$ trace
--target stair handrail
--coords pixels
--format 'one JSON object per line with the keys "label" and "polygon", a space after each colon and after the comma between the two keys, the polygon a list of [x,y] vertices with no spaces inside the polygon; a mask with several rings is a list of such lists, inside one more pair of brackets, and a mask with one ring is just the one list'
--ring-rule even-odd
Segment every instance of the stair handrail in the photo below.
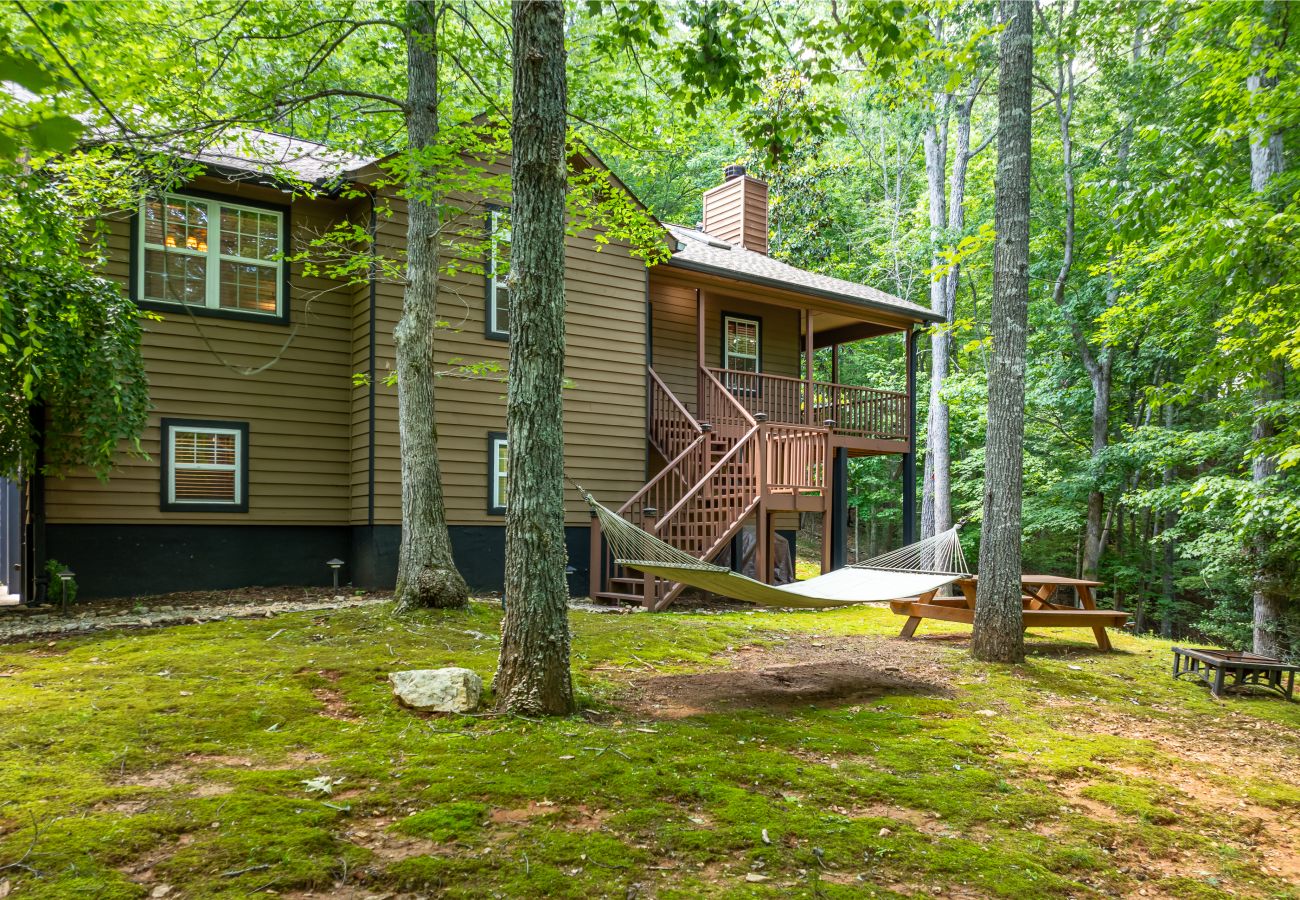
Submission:
{"label": "stair handrail", "polygon": [[[760,427],[756,422],[695,484],[692,488],[686,491],[682,498],[666,513],[659,515],[652,530],[657,531],[666,523],[670,521],[692,497],[710,483],[714,475],[731,462],[733,458],[742,450],[747,442],[760,432]],[[756,480],[761,480],[761,475],[756,470],[755,475]]]}
{"label": "stair handrail", "polygon": [[[713,373],[708,367],[700,366],[700,374],[716,388],[719,393],[725,397],[733,409],[751,428],[757,425],[757,421],[741,403],[736,399],[731,390],[726,387]],[[701,415],[705,414],[706,410],[701,410]]]}
{"label": "stair handrail", "polygon": [[[630,510],[638,500],[650,492],[658,482],[675,473],[677,467],[680,462],[698,449],[707,439],[707,434],[702,432],[692,443],[672,460],[621,506],[617,511],[620,515]],[[695,479],[687,490],[687,494],[698,485],[699,479]]]}
{"label": "stair handrail", "polygon": [[648,366],[647,371],[650,378],[663,392],[680,413],[698,433],[703,433],[700,424],[671,389],[666,384],[653,368]]}

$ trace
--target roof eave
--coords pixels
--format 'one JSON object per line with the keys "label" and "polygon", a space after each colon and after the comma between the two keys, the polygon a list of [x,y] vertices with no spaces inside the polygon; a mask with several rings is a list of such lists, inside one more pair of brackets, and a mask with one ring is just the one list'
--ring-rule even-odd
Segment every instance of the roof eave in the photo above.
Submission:
{"label": "roof eave", "polygon": [[883,312],[914,321],[935,323],[943,321],[943,315],[919,307],[911,309],[828,290],[734,270],[673,256],[665,264],[674,267],[735,280],[756,285],[820,298]]}

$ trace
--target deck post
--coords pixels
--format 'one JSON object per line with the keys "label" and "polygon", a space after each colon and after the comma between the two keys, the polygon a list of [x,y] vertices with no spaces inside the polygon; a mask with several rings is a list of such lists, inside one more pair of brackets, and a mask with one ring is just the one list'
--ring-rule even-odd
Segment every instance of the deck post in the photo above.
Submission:
{"label": "deck post", "polygon": [[824,515],[831,517],[830,558],[830,566],[832,570],[843,568],[847,563],[847,540],[848,508],[847,498],[848,476],[848,456],[846,447],[837,447],[832,450],[831,491]]}
{"label": "deck post", "polygon": [[810,310],[804,309],[805,323],[805,402],[806,424],[812,427],[815,423],[814,392],[814,337],[813,316]]}
{"label": "deck post", "polygon": [[916,344],[915,331],[909,328],[905,333],[907,379],[907,441],[909,449],[903,456],[902,475],[902,509],[903,542],[905,546],[916,542],[916,400],[915,392],[916,374]]}
{"label": "deck post", "polygon": [[695,292],[697,312],[697,366],[695,374],[697,385],[697,395],[696,416],[702,419],[705,415],[704,407],[705,403],[705,381],[703,375],[703,371],[706,366],[705,313],[705,302],[702,290],[697,288]]}
{"label": "deck post", "polygon": [[591,517],[589,544],[589,596],[594,600],[597,594],[603,591],[603,551],[602,544],[603,538],[599,518],[593,509]]}
{"label": "deck post", "polygon": [[826,574],[832,570],[832,547],[834,526],[833,521],[832,509],[828,506],[823,512],[822,521],[821,574]]}

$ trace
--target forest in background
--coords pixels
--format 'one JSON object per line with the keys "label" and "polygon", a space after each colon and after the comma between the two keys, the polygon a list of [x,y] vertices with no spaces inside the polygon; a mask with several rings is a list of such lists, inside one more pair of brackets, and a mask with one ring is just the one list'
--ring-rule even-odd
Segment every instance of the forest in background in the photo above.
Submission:
{"label": "forest in background", "polygon": [[[1065,0],[1036,6],[1030,322],[1025,446],[1024,563],[1027,570],[1096,573],[1113,605],[1136,611],[1137,628],[1247,645],[1260,592],[1280,610],[1291,647],[1300,645],[1293,594],[1300,585],[1300,498],[1293,466],[1300,461],[1293,368],[1300,357],[1300,206],[1297,202],[1295,4],[1272,2],[1110,3]],[[944,312],[950,324],[922,344],[918,415],[927,449],[946,409],[950,465],[927,452],[923,524],[974,516],[964,533],[970,559],[978,546],[984,447],[996,127],[997,17],[992,3],[594,3],[568,6],[569,124],[662,219],[691,225],[699,219],[699,197],[729,162],[742,162],[772,185],[772,255],[818,272],[867,283]],[[174,147],[200,147],[239,127],[266,127],[374,158],[403,148],[404,50],[383,27],[400,3],[251,4],[209,1],[178,18],[167,4],[14,4],[0,18],[6,76],[37,93],[2,100],[0,137],[24,132],[40,149],[59,150],[71,116],[91,116]],[[445,124],[510,113],[509,9],[507,3],[441,4],[439,113]],[[850,493],[867,541],[896,542],[900,490],[896,460],[853,460]],[[901,388],[900,347],[879,338],[844,349],[843,381]],[[117,161],[74,174],[81,188],[106,171],[148,183],[157,169]],[[951,473],[951,515],[937,514],[932,486],[945,467]]]}
{"label": "forest in background", "polygon": [[[1134,612],[1136,629],[1181,637],[1193,632],[1234,645],[1249,646],[1253,596],[1262,566],[1292,594],[1300,585],[1299,498],[1295,481],[1295,366],[1300,308],[1297,273],[1296,58],[1292,31],[1300,22],[1294,3],[1088,3],[1040,4],[1036,24],[1029,337],[1027,359],[1024,519],[1024,570],[1078,574],[1089,568],[1114,606]],[[951,412],[952,520],[973,516],[962,535],[969,558],[977,557],[987,396],[988,306],[991,293],[996,112],[996,9],[992,3],[932,4],[925,19],[930,39],[908,65],[886,77],[850,58],[833,83],[814,86],[805,78],[770,78],[758,108],[814,106],[843,126],[816,137],[801,136],[779,162],[737,135],[747,111],[687,119],[664,105],[658,125],[627,142],[592,132],[608,161],[664,220],[689,224],[700,220],[699,197],[726,163],[740,161],[772,185],[771,254],[805,268],[872,285],[930,307],[932,279],[956,277],[946,330],[952,369],[940,392]],[[895,458],[851,459],[850,499],[859,518],[865,558],[897,544],[901,470]],[[901,344],[877,338],[842,347],[843,381],[902,389]],[[1252,139],[1268,134],[1279,162],[1264,191],[1252,186]],[[926,440],[933,347],[921,342],[917,424]],[[1086,559],[1090,494],[1101,509],[1096,562]],[[1094,444],[1096,383],[1105,380],[1103,437]],[[931,175],[937,171],[947,206],[931,224]],[[1260,457],[1282,458],[1263,479],[1255,469]],[[1261,84],[1253,71],[1267,52],[1271,74]],[[964,186],[953,183],[959,154],[965,157]],[[829,348],[816,361],[829,377]]]}

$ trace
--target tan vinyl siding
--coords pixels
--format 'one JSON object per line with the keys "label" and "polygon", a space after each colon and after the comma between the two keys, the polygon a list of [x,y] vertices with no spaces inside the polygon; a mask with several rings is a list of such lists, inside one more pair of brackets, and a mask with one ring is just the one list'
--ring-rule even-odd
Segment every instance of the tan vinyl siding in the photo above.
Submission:
{"label": "tan vinyl siding", "polygon": [[[564,393],[566,473],[608,503],[620,504],[644,483],[646,446],[645,405],[645,266],[615,242],[597,252],[593,233],[567,237],[566,377],[571,385]],[[500,380],[445,376],[439,380],[437,398],[440,455],[448,523],[455,525],[502,525],[503,517],[487,513],[489,502],[487,432],[505,430],[505,383]],[[464,364],[492,361],[500,363],[502,380],[508,363],[508,343],[484,337],[485,291],[483,275],[462,269],[443,278],[438,317],[449,324],[436,335],[436,364],[444,373]],[[376,523],[400,523],[400,472],[395,389],[380,385],[376,393]],[[377,366],[380,380],[393,365],[393,331],[401,311],[401,287],[382,283],[378,287]],[[405,247],[406,220],[398,203],[392,216],[380,220],[378,239],[383,255],[398,259]],[[567,524],[586,525],[591,518],[573,489],[566,488]]]}
{"label": "tan vinyl siding", "polygon": [[[652,272],[651,279],[653,368],[690,411],[695,412],[697,393],[697,311],[695,290],[676,281],[659,278]],[[720,367],[722,356],[722,316],[727,313],[761,319],[761,361],[763,373],[801,377],[800,311],[794,308],[762,303],[732,295],[705,290],[705,361],[709,367]]]}
{"label": "tan vinyl siding", "polygon": [[[290,325],[190,315],[183,310],[161,312],[162,321],[146,321],[143,345],[153,407],[141,444],[149,459],[124,454],[106,483],[82,471],[47,481],[47,518],[50,523],[106,523],[157,524],[238,523],[328,525],[348,522],[349,491],[352,289],[321,277],[305,277],[296,263],[291,274]],[[249,422],[249,512],[160,512],[160,418]],[[334,222],[340,206],[326,201],[294,201],[290,214],[291,238],[295,246]],[[127,216],[110,219],[109,252],[105,274],[127,287],[130,269],[130,224]],[[202,179],[193,188],[282,204],[287,196],[267,189]],[[279,356],[277,363],[257,375],[242,375],[234,369],[259,367]]]}
{"label": "tan vinyl siding", "polygon": [[[124,456],[106,484],[83,472],[49,483],[48,521],[59,523],[367,524],[369,517],[371,391],[351,378],[370,369],[370,287],[305,277],[295,265],[291,288],[291,325],[188,315],[184,310],[163,312],[163,321],[147,323],[144,350],[154,409],[141,446],[150,459]],[[646,268],[617,242],[598,250],[593,232],[567,237],[567,387],[564,397],[567,473],[610,504],[619,504],[643,485],[645,472]],[[505,430],[505,372],[509,344],[484,337],[484,278],[462,267],[443,280],[438,316],[449,324],[436,334],[436,363],[441,371],[490,360],[502,364],[501,374],[487,379],[441,378],[437,398],[441,458],[448,522],[453,525],[502,525],[503,517],[488,515],[487,432]],[[249,422],[249,512],[160,512],[159,420],[164,417]],[[375,285],[374,434],[374,523],[399,525],[401,496],[396,388],[383,383],[394,366],[393,330],[400,315],[405,285],[383,278]],[[345,217],[369,225],[369,200],[347,204],[323,201],[294,201],[290,220],[296,245]],[[400,261],[405,249],[406,220],[403,202],[391,199],[389,214],[379,216],[377,247],[382,256]],[[130,224],[125,217],[112,221],[107,273],[126,287],[130,269]],[[204,179],[194,189],[282,203],[277,191]],[[568,490],[567,524],[586,525],[590,516],[575,491]],[[258,367],[282,352],[282,358],[264,373],[245,377],[229,367]]]}

